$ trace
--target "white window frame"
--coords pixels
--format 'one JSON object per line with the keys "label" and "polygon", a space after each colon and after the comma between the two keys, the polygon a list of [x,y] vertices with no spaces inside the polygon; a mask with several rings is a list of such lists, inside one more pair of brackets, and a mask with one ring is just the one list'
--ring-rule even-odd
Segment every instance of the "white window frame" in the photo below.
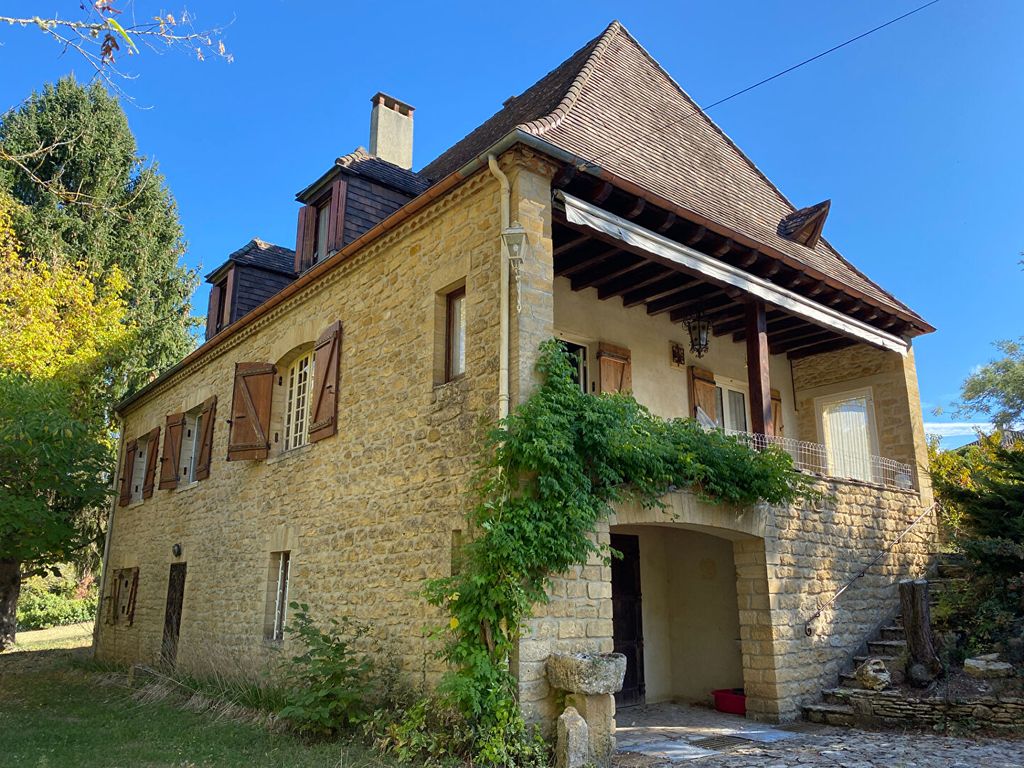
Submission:
{"label": "white window frame", "polygon": [[307,444],[313,380],[314,376],[314,352],[310,350],[301,354],[289,365],[285,380],[284,437],[283,451],[289,451]]}
{"label": "white window frame", "polygon": [[[719,429],[727,431],[749,432],[751,421],[749,387],[743,384],[739,380],[713,373],[715,381],[716,388],[721,395],[721,405],[724,406],[722,412],[717,414],[716,423]],[[744,400],[743,429],[736,430],[729,426],[724,408],[728,408],[730,416],[732,410],[728,395],[729,390],[742,394]]]}
{"label": "white window frame", "polygon": [[580,380],[580,387],[584,394],[593,394],[596,390],[595,381],[592,374],[594,367],[592,357],[596,348],[597,341],[562,333],[558,333],[557,337],[559,341],[582,348],[583,354],[577,369]]}
{"label": "white window frame", "polygon": [[183,428],[181,454],[179,458],[181,482],[179,488],[190,486],[198,482],[195,477],[195,470],[198,463],[201,450],[202,432],[202,417],[203,409],[201,405],[186,412]]}
{"label": "white window frame", "polygon": [[143,488],[145,484],[148,467],[147,468],[149,437],[137,438],[136,445],[136,454],[133,463],[131,482],[131,503],[141,503],[143,500]]}
{"label": "white window frame", "polygon": [[271,552],[271,584],[274,590],[273,595],[273,615],[267,625],[265,633],[265,639],[272,642],[281,642],[284,638],[284,631],[287,618],[291,568],[291,550]]}
{"label": "white window frame", "polygon": [[828,457],[829,453],[829,446],[828,437],[824,423],[824,411],[827,406],[838,404],[852,400],[865,399],[867,406],[866,410],[868,434],[868,455],[865,459],[869,477],[851,477],[846,479],[860,480],[866,482],[875,482],[875,466],[870,457],[879,455],[879,449],[874,400],[872,386],[816,397],[814,401],[815,415],[819,441],[825,448],[826,472],[829,476],[842,477],[834,474],[832,464]]}

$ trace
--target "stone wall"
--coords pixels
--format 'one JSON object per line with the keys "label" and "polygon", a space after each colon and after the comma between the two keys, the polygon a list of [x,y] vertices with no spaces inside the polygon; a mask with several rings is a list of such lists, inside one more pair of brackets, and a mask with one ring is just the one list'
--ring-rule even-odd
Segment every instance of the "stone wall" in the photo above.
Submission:
{"label": "stone wall", "polygon": [[[948,700],[941,698],[919,698],[907,696],[900,691],[876,691],[849,689],[839,689],[830,694],[837,702],[850,706],[852,710],[845,724],[893,728],[922,728],[935,727],[939,729],[993,729],[1024,732],[1024,699],[1014,697],[988,696],[965,700]],[[809,712],[809,719],[816,720],[821,716],[813,710]],[[836,715],[829,714],[829,722],[836,724]]]}
{"label": "stone wall", "polygon": [[[610,521],[611,526],[670,526],[699,531],[732,541],[748,717],[778,722],[797,718],[802,704],[817,700],[823,688],[834,686],[840,671],[880,625],[889,620],[897,604],[896,585],[900,579],[925,573],[935,537],[935,517],[929,513],[906,537],[810,624],[812,635],[804,633],[813,614],[875,557],[884,552],[925,509],[917,492],[897,491],[857,483],[832,481],[820,485],[830,498],[822,503],[741,510],[701,503],[691,493],[673,493],[662,510],[620,509]],[[552,652],[606,652],[613,649],[610,568],[597,559],[554,580],[550,604],[538,607],[522,645],[519,665],[521,697],[528,715],[542,722],[557,716],[557,699],[543,678],[543,660]],[[672,659],[673,673],[688,664],[701,665],[702,659]],[[599,532],[599,541],[607,543],[608,526]]]}
{"label": "stone wall", "polygon": [[[415,216],[352,255],[313,284],[237,332],[129,407],[124,415],[124,433],[129,439],[165,423],[165,415],[194,407],[213,394],[218,398],[211,477],[179,490],[157,490],[152,498],[114,511],[108,569],[138,566],[139,580],[134,626],[98,626],[98,657],[125,662],[154,661],[160,650],[170,563],[188,563],[178,658],[179,665],[197,668],[233,657],[260,663],[275,648],[263,640],[271,551],[291,550],[290,599],[309,604],[315,618],[350,616],[373,624],[385,650],[416,681],[437,676],[436,645],[422,629],[442,618],[419,594],[426,579],[450,573],[452,532],[463,528],[469,480],[478,451],[482,419],[497,416],[499,205],[498,183],[484,170]],[[269,461],[225,461],[234,367],[237,362],[279,362],[298,346],[309,344],[335,319],[343,325],[337,435],[283,454],[273,447]],[[438,295],[464,279],[468,306],[466,376],[449,384],[435,384]],[[181,557],[171,554],[174,544],[181,544]]]}

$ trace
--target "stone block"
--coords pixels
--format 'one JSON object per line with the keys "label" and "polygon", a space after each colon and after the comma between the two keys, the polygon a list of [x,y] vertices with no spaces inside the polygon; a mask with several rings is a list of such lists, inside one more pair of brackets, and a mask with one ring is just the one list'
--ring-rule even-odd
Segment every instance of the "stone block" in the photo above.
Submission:
{"label": "stone block", "polygon": [[590,763],[589,746],[590,742],[588,725],[585,720],[574,707],[570,706],[558,717],[555,754],[556,768],[586,768]]}
{"label": "stone block", "polygon": [[613,653],[607,654],[576,653],[574,654],[552,654],[547,661],[546,668],[548,679],[552,687],[564,691],[586,695],[603,694],[614,694],[620,690],[624,679],[626,668],[626,657],[622,654]]}

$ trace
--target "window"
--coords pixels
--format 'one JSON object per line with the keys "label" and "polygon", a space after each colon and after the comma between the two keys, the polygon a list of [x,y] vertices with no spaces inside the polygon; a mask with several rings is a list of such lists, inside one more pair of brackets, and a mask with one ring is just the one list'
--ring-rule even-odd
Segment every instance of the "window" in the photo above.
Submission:
{"label": "window", "polygon": [[313,254],[313,263],[317,263],[326,257],[329,242],[330,204],[332,199],[328,196],[327,198],[318,204],[316,208],[315,219]]}
{"label": "window", "polygon": [[825,444],[829,475],[848,478],[870,482],[874,481],[871,458],[877,442],[873,414],[873,403],[870,392],[865,391],[816,400],[821,435]]}
{"label": "window", "polygon": [[201,452],[203,425],[203,408],[202,406],[186,413],[182,436],[181,452],[179,461],[181,482],[186,485],[196,481],[195,472]]}
{"label": "window", "polygon": [[466,318],[465,314],[466,296],[465,288],[462,287],[448,294],[447,299],[446,328],[446,380],[450,381],[463,375],[465,370]]}
{"label": "window", "polygon": [[135,454],[133,462],[131,482],[131,502],[137,502],[143,500],[143,490],[146,482],[147,474],[149,467],[147,467],[147,458],[149,454],[149,443],[150,437],[139,437],[136,442]]}
{"label": "window", "polygon": [[562,341],[563,346],[569,355],[575,367],[574,378],[583,393],[588,393],[589,387],[588,350],[586,346],[567,341]]}
{"label": "window", "polygon": [[288,370],[286,386],[284,451],[306,445],[310,394],[310,386],[312,379],[313,368],[312,353],[307,352],[294,361]]}
{"label": "window", "polygon": [[290,551],[271,552],[269,573],[264,635],[266,640],[278,642],[283,641],[285,624],[287,613],[290,570]]}
{"label": "window", "polygon": [[715,420],[718,427],[724,429],[728,432],[747,432],[747,416],[746,393],[728,386],[716,385],[716,416]]}

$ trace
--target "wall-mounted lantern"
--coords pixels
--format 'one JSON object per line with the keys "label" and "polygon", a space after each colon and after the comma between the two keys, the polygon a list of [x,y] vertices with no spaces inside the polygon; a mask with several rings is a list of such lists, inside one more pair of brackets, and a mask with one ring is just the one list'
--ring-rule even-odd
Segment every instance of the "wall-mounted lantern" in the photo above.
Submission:
{"label": "wall-mounted lantern", "polygon": [[702,310],[698,309],[695,315],[685,321],[686,326],[690,341],[690,351],[698,358],[702,358],[708,350],[712,328],[711,323],[704,316]]}
{"label": "wall-mounted lantern", "polygon": [[516,307],[517,313],[521,312],[520,272],[523,261],[529,245],[528,235],[525,229],[518,221],[515,221],[501,232],[501,238],[507,250],[510,266],[516,285]]}

